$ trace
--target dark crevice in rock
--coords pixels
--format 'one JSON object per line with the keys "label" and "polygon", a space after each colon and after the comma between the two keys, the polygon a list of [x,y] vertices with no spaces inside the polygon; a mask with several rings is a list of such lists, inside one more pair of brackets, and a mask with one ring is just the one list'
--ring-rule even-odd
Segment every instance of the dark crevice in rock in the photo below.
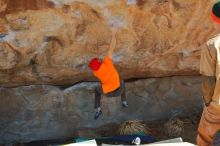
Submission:
{"label": "dark crevice in rock", "polygon": [[30,61],[30,65],[35,65],[36,63],[36,54]]}
{"label": "dark crevice in rock", "polygon": [[76,35],[75,33],[76,37],[78,36],[82,36],[85,32],[86,30],[86,26],[87,27],[85,23],[81,23],[83,24],[78,24],[76,28]]}
{"label": "dark crevice in rock", "polygon": [[47,42],[53,41],[58,43],[60,46],[64,46],[64,42],[61,41],[58,37],[54,36],[46,36],[45,38],[44,36],[44,41]]}
{"label": "dark crevice in rock", "polygon": [[101,17],[98,12],[94,9],[91,9],[91,11],[96,17],[100,19]]}
{"label": "dark crevice in rock", "polygon": [[[33,74],[34,74],[42,81],[39,83],[33,82],[30,84],[26,83],[28,84],[19,85],[19,84],[6,85],[2,84],[0,87],[7,88],[14,88],[27,86],[34,85],[38,86],[43,85],[53,86],[59,88],[60,90],[64,90],[72,87],[75,86],[85,83],[86,84],[99,84],[101,83],[97,80],[90,80],[88,79],[84,80],[79,80],[81,81],[71,83],[67,82],[63,84],[61,83],[55,83],[49,82],[51,83],[45,82],[43,83],[42,79],[45,78],[49,78],[47,79],[52,80],[52,78],[47,76],[39,76],[39,72],[37,71],[37,67],[35,63],[32,68]],[[188,76],[189,77],[199,77],[199,76],[195,74],[196,75],[176,75],[160,77],[135,77],[127,79],[125,79],[123,80],[127,83],[130,83],[141,80],[154,79],[159,79],[175,77],[183,77],[183,78]],[[15,72],[15,70],[11,69],[13,70],[0,70],[0,73],[5,73],[13,75]]]}
{"label": "dark crevice in rock", "polygon": [[170,77],[174,77],[177,75],[170,75],[170,76],[156,77],[135,77],[124,80],[127,82],[132,82],[140,80],[143,80],[155,78],[163,78]]}
{"label": "dark crevice in rock", "polygon": [[62,9],[64,13],[68,13],[71,9],[71,7],[70,6],[65,4],[66,5],[63,5]]}
{"label": "dark crevice in rock", "polygon": [[33,10],[39,10],[45,8],[53,8],[54,6],[54,4],[53,3],[46,0],[4,0],[4,1],[7,5],[6,11],[4,13],[8,14],[11,13],[15,13],[20,11]]}
{"label": "dark crevice in rock", "polygon": [[57,86],[60,90],[64,90],[69,88],[75,85],[73,84],[70,84],[66,85],[56,85],[56,88]]}
{"label": "dark crevice in rock", "polygon": [[55,85],[53,85],[59,88],[60,90],[64,90],[74,86],[76,86],[83,83],[98,83],[96,82],[82,81],[81,81],[71,84]]}
{"label": "dark crevice in rock", "polygon": [[137,0],[137,6],[141,7],[145,5],[144,4],[148,2],[148,0]]}

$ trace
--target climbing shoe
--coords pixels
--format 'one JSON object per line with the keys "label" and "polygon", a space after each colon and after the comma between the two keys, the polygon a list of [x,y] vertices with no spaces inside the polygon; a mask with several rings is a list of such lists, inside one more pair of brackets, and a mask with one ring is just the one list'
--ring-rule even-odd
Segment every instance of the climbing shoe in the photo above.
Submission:
{"label": "climbing shoe", "polygon": [[94,117],[95,120],[97,120],[102,113],[101,109],[100,111],[96,111]]}
{"label": "climbing shoe", "polygon": [[129,107],[128,106],[128,105],[127,101],[123,101],[122,103],[122,107],[125,108]]}

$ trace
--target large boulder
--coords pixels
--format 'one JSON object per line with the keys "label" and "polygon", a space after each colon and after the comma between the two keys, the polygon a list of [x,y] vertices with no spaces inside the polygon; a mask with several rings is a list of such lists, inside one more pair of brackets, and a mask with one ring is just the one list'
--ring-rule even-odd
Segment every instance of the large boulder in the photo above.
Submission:
{"label": "large boulder", "polygon": [[108,50],[111,37],[110,24],[114,24],[118,26],[119,30],[117,34],[117,44],[113,59],[122,77],[128,79],[132,78],[155,77],[159,77],[175,75],[198,75],[200,52],[201,48],[205,47],[205,43],[216,31],[214,24],[210,21],[209,16],[210,9],[214,1],[196,0],[174,0],[162,1],[150,0],[146,1],[140,0],[114,0],[108,1],[86,0],[20,0],[15,2],[14,0],[0,0],[0,40],[0,56],[4,56],[0,61],[0,85],[5,87],[14,86],[36,84],[54,84],[58,85],[67,84],[71,84],[87,80],[95,80],[91,72],[88,67],[89,60],[94,57],[104,57]]}
{"label": "large boulder", "polygon": [[[217,32],[214,23],[209,20],[210,8],[216,0],[101,0],[0,0],[0,100],[0,143],[27,142],[35,140],[52,139],[73,136],[75,130],[87,127],[91,128],[114,122],[118,123],[128,120],[136,119],[150,121],[177,116],[187,116],[201,112],[203,104],[201,97],[199,70],[200,51],[206,44],[205,42]],[[93,89],[99,83],[89,82],[96,80],[88,66],[89,61],[94,57],[104,57],[108,51],[111,38],[110,24],[116,25],[119,29],[116,36],[117,42],[113,60],[122,78],[126,79],[126,91],[129,105],[129,109],[121,109],[120,98],[102,98],[103,115],[95,122],[93,118],[93,104],[94,100]],[[78,131],[78,135],[84,135],[83,131]]]}

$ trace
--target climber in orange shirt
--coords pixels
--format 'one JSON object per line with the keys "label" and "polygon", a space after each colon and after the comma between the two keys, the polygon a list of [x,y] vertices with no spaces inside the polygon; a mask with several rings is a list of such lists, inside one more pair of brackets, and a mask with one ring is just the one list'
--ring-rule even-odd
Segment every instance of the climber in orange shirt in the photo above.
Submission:
{"label": "climber in orange shirt", "polygon": [[94,117],[95,121],[102,113],[101,106],[101,97],[103,94],[109,97],[121,96],[122,106],[123,107],[128,107],[125,94],[125,85],[124,81],[120,79],[119,75],[112,61],[112,57],[114,50],[116,46],[116,40],[115,36],[117,32],[117,28],[113,26],[112,31],[112,39],[110,44],[110,48],[105,58],[102,60],[99,58],[94,58],[90,61],[89,66],[93,72],[94,76],[98,78],[100,80],[101,84],[101,86],[96,87],[95,90],[95,107],[96,111]]}

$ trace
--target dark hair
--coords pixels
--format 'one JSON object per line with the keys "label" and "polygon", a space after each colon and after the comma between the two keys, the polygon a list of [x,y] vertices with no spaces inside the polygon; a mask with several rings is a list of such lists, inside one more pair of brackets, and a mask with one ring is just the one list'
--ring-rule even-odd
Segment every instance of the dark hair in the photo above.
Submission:
{"label": "dark hair", "polygon": [[220,18],[220,2],[218,2],[215,4],[214,5],[212,9],[213,14],[217,17]]}

